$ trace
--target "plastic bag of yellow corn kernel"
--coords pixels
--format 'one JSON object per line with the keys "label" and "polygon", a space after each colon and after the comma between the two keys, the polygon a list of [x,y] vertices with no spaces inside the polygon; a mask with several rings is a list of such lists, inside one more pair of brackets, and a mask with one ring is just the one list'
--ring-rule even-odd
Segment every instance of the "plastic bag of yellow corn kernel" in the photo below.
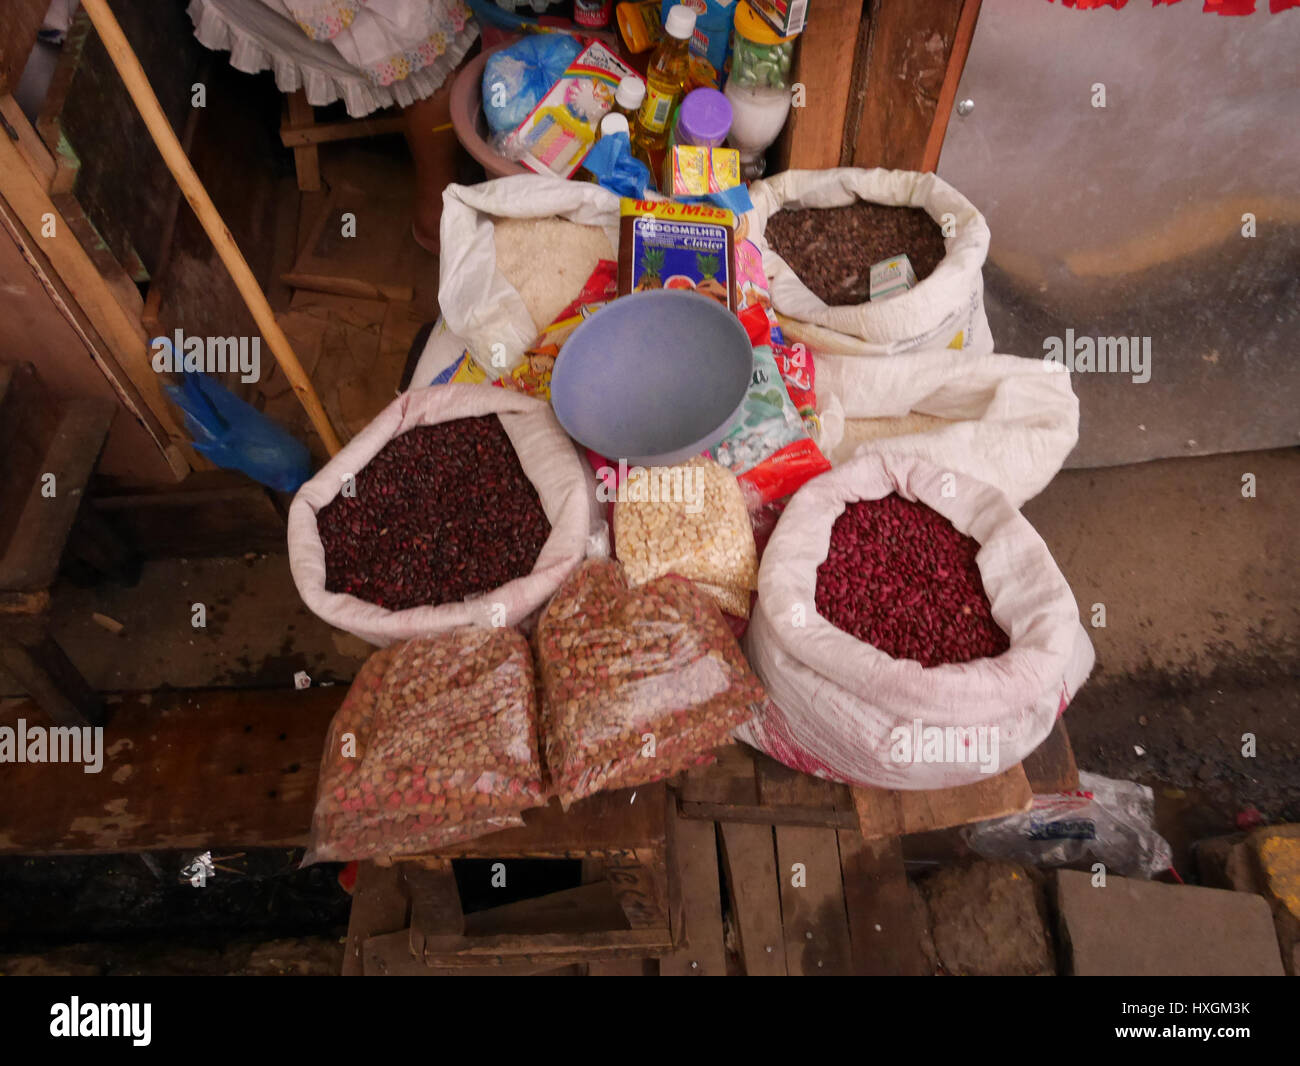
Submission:
{"label": "plastic bag of yellow corn kernel", "polygon": [[637,586],[673,572],[696,583],[725,612],[741,618],[749,617],[750,592],[757,588],[758,559],[752,527],[740,485],[733,473],[708,458],[697,457],[681,465],[632,469],[619,489],[614,511],[615,552],[631,585]]}
{"label": "plastic bag of yellow corn kernel", "polygon": [[311,843],[303,864],[422,853],[502,829],[523,825],[520,811],[544,803],[536,733],[536,690],[530,649],[525,638],[513,629],[467,626],[434,636],[411,640],[376,652],[363,666],[331,724],[322,761]]}

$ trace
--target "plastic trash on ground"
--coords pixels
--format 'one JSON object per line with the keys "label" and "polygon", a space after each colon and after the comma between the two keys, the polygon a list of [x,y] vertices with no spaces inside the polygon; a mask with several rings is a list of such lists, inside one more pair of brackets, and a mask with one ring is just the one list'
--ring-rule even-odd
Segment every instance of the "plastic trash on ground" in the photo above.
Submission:
{"label": "plastic trash on ground", "polygon": [[1116,780],[1080,771],[1079,790],[1034,796],[1032,808],[1026,812],[975,824],[964,830],[964,837],[973,850],[984,857],[1051,867],[1100,862],[1111,872],[1122,876],[1150,878],[1170,868],[1173,851],[1154,826],[1154,794],[1149,787],[1133,782]]}

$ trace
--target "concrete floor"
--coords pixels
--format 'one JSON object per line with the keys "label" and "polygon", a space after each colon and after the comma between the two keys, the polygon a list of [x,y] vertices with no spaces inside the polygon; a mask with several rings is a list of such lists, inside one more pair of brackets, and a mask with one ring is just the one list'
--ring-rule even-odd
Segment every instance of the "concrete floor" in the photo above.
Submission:
{"label": "concrete floor", "polygon": [[[1122,467],[1062,471],[1043,493],[1026,504],[1022,511],[1044,538],[1075,593],[1086,626],[1096,602],[1106,606],[1106,628],[1090,629],[1099,662],[1097,675],[1122,675],[1144,669],[1193,670],[1206,677],[1225,657],[1264,656],[1293,663],[1300,652],[1300,570],[1295,561],[1296,530],[1300,528],[1300,448],[1159,461]],[[1242,477],[1254,473],[1257,496],[1244,499]]]}

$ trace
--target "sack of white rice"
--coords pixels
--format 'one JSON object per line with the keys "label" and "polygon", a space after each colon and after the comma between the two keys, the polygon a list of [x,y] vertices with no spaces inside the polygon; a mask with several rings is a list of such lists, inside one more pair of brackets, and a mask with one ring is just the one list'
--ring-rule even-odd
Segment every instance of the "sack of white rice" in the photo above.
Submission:
{"label": "sack of white rice", "polygon": [[444,193],[438,302],[450,332],[463,340],[473,359],[494,380],[520,365],[524,353],[556,316],[578,296],[600,259],[616,259],[620,198],[599,186],[542,175],[514,175],[472,186],[449,185]]}

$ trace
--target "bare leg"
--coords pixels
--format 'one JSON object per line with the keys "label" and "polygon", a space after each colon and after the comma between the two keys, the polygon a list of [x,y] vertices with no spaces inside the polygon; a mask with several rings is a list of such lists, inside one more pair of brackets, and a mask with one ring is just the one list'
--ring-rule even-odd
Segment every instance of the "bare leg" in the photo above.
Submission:
{"label": "bare leg", "polygon": [[405,108],[407,122],[406,135],[416,168],[416,188],[414,210],[414,230],[417,241],[430,252],[437,254],[443,189],[455,180],[456,152],[456,137],[450,126],[449,100],[451,77],[434,95]]}

